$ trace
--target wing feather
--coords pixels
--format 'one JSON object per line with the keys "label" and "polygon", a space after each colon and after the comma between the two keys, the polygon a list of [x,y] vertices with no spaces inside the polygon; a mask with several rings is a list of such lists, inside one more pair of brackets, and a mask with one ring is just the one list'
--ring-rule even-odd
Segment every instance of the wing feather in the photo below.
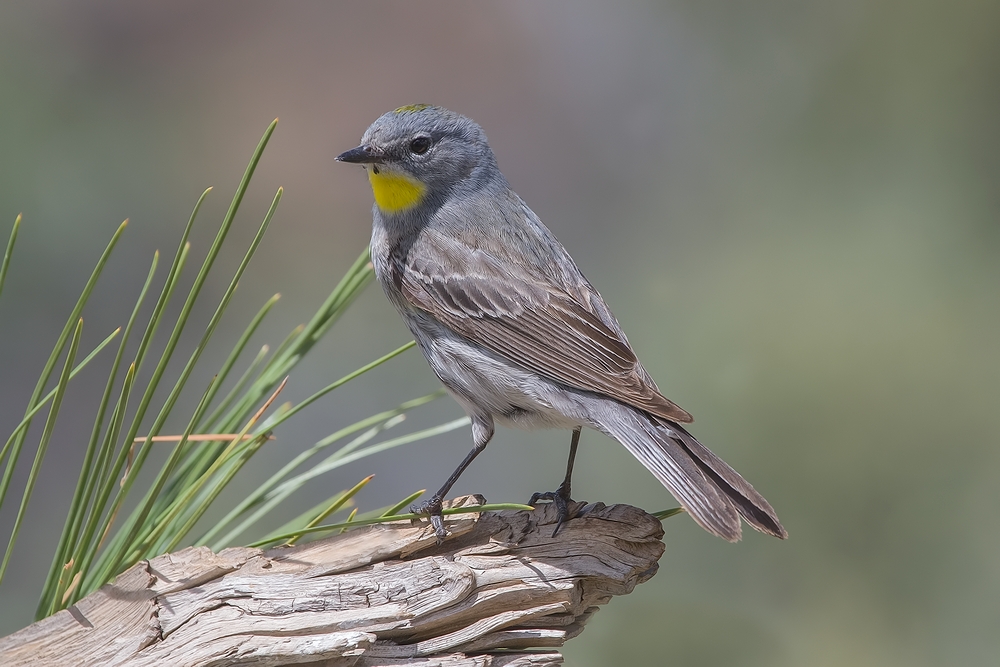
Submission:
{"label": "wing feather", "polygon": [[[688,413],[661,395],[646,375],[624,336],[603,321],[590,305],[596,300],[609,313],[599,295],[589,286],[582,298],[552,281],[532,275],[521,267],[501,267],[498,261],[486,252],[438,236],[431,251],[419,253],[421,260],[411,261],[401,273],[401,291],[411,305],[425,311],[464,337],[524,367],[565,385],[607,396],[662,417],[680,422],[693,421]],[[450,267],[462,267],[459,274]]]}

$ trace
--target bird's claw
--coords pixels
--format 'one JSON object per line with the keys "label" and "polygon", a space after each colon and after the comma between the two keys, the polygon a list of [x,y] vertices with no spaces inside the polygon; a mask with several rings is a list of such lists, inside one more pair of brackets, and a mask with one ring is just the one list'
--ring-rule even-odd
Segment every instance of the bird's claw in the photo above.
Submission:
{"label": "bird's claw", "polygon": [[553,539],[557,535],[563,523],[570,518],[569,514],[568,503],[572,502],[569,491],[564,485],[561,485],[555,492],[539,492],[533,493],[527,505],[535,506],[539,500],[548,500],[555,504],[557,512],[557,517],[556,526],[552,534]]}
{"label": "bird's claw", "polygon": [[447,537],[447,532],[445,529],[442,516],[442,501],[436,498],[432,498],[424,503],[410,506],[411,513],[415,514],[428,516],[433,527],[439,544]]}

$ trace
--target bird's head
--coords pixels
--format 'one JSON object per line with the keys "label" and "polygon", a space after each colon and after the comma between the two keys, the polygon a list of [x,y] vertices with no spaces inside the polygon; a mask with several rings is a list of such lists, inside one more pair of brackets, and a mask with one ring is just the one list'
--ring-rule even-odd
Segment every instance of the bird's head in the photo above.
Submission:
{"label": "bird's head", "polygon": [[413,209],[432,198],[442,199],[455,189],[483,177],[499,175],[493,155],[482,128],[469,118],[440,107],[425,105],[412,105],[398,108],[381,116],[366,130],[359,146],[337,156],[337,161],[361,164],[366,168],[377,205],[384,214],[397,214]]}

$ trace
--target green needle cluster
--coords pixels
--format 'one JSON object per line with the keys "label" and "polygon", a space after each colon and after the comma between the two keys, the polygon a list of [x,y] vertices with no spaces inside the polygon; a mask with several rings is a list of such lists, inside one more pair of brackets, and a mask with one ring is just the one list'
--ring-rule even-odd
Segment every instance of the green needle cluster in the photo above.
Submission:
{"label": "green needle cluster", "polygon": [[[107,262],[125,230],[127,221],[114,233],[63,328],[29,398],[23,418],[0,449],[0,507],[5,501],[34,419],[48,409],[0,567],[0,582],[4,577],[44,461],[68,383],[114,341],[118,342],[84,454],[80,473],[35,615],[40,619],[72,604],[138,561],[185,545],[208,545],[217,550],[243,539],[271,542],[367,523],[380,516],[391,517],[421,494],[417,492],[390,507],[371,512],[331,526],[318,525],[330,515],[351,509],[352,498],[371,478],[340,492],[269,534],[261,534],[260,522],[267,514],[312,479],[357,459],[467,425],[466,418],[385,440],[384,433],[404,422],[406,413],[442,396],[438,391],[342,427],[292,459],[212,525],[205,527],[204,514],[252,456],[268,441],[274,429],[312,403],[414,346],[411,342],[363,366],[295,405],[270,405],[282,383],[374,277],[366,249],[306,324],[296,327],[273,351],[265,344],[225,394],[220,394],[251,338],[280,297],[271,297],[251,320],[207,387],[202,387],[200,401],[150,484],[136,485],[154,448],[169,446],[155,442],[183,393],[193,391],[187,384],[225,312],[238,283],[255,254],[283,195],[280,187],[206,327],[162,403],[154,401],[193,310],[231,228],[261,156],[278,122],[268,127],[255,150],[220,227],[172,326],[165,316],[191,251],[188,239],[210,187],[197,201],[151,307],[146,300],[154,295],[161,256],[155,253],[128,320],[79,361],[83,310]],[[22,218],[17,216],[0,264],[0,296],[12,259]],[[160,326],[171,326],[169,336],[157,355],[152,341]],[[190,437],[202,434],[226,434],[217,440]]]}

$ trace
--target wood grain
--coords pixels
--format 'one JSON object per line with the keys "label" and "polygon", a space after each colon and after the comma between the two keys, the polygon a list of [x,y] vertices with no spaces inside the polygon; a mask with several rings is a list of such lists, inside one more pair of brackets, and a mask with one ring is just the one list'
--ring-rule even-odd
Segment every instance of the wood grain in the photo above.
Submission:
{"label": "wood grain", "polygon": [[[596,608],[653,576],[663,550],[661,522],[635,507],[577,503],[577,515],[553,539],[554,507],[546,505],[535,510],[456,515],[445,521],[450,536],[440,545],[426,521],[376,525],[295,547],[270,549],[230,548],[216,554],[204,547],[190,548],[139,563],[76,605],[0,640],[0,665],[90,665],[223,667],[233,665],[276,667],[308,663],[328,667],[384,667],[407,665],[426,667],[537,667],[563,664],[560,654],[552,650],[581,632]],[[467,495],[450,505],[477,505],[481,499]]]}

